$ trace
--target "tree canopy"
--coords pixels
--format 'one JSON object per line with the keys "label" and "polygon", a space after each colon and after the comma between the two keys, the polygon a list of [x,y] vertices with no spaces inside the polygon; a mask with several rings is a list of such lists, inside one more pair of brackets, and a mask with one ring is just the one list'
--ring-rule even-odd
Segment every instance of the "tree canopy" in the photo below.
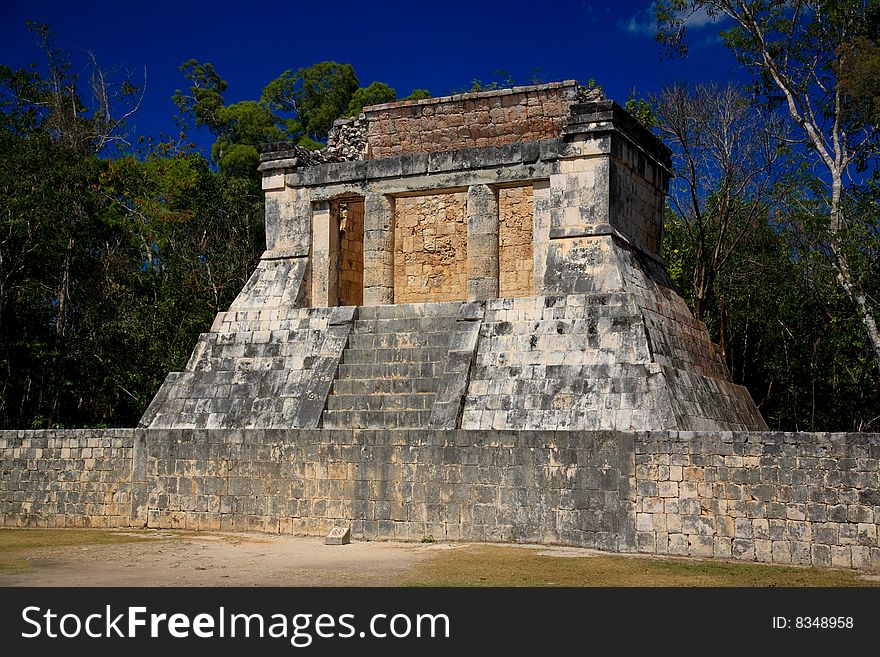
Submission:
{"label": "tree canopy", "polygon": [[877,369],[880,374],[880,333],[875,316],[880,302],[863,284],[863,273],[849,253],[861,246],[848,243],[847,237],[864,231],[851,226],[863,218],[846,212],[851,188],[858,187],[853,175],[871,166],[876,170],[880,148],[876,90],[877,50],[880,33],[880,0],[664,0],[656,4],[659,41],[671,52],[686,53],[687,18],[699,11],[724,20],[731,26],[720,33],[738,60],[753,71],[771,106],[781,106],[789,121],[798,129],[804,155],[815,160],[818,171],[807,188],[826,205],[827,219],[814,247],[825,255],[835,271],[837,282],[858,313]]}

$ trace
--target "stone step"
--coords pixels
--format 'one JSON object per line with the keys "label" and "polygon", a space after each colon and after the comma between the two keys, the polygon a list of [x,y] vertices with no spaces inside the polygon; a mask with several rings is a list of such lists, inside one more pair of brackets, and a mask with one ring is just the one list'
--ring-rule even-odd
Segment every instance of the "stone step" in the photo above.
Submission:
{"label": "stone step", "polygon": [[439,378],[419,378],[371,379],[341,378],[334,381],[333,386],[333,393],[341,395],[390,395],[420,393],[436,393],[439,385]]}
{"label": "stone step", "polygon": [[346,364],[365,363],[439,363],[445,361],[448,353],[447,347],[416,347],[415,348],[385,349],[358,349],[346,348],[343,353],[342,362]]}
{"label": "stone step", "polygon": [[444,331],[432,331],[415,333],[411,332],[373,334],[371,333],[353,334],[349,335],[348,349],[377,349],[427,347],[444,348],[448,347],[450,339],[450,330]]}
{"label": "stone step", "polygon": [[431,410],[436,395],[432,393],[415,393],[413,394],[373,394],[369,395],[357,394],[348,395],[332,394],[328,397],[327,410],[369,410],[373,411],[396,410]]}
{"label": "stone step", "polygon": [[263,372],[272,370],[283,371],[296,371],[304,369],[308,369],[307,364],[315,360],[315,356],[295,357],[257,357],[237,356],[235,357],[211,357],[202,370],[216,372]]}
{"label": "stone step", "polygon": [[418,317],[403,317],[390,319],[356,319],[353,326],[353,334],[421,333],[451,330],[456,318]]}
{"label": "stone step", "polygon": [[442,376],[444,369],[444,363],[438,362],[425,362],[421,363],[340,363],[337,379],[411,379],[438,378]]}
{"label": "stone step", "polygon": [[358,319],[365,320],[385,320],[389,319],[430,317],[431,318],[456,318],[463,302],[439,302],[437,303],[403,304],[389,305],[363,306],[358,308]]}
{"label": "stone step", "polygon": [[323,428],[353,429],[358,428],[383,428],[387,429],[406,428],[420,428],[428,426],[431,415],[431,410],[364,411],[358,410],[325,410],[323,416]]}
{"label": "stone step", "polygon": [[210,347],[209,360],[214,360],[228,358],[267,358],[290,357],[295,356],[298,351],[301,355],[307,349],[307,345],[286,345],[275,343],[277,344],[247,344],[225,345],[214,345]]}

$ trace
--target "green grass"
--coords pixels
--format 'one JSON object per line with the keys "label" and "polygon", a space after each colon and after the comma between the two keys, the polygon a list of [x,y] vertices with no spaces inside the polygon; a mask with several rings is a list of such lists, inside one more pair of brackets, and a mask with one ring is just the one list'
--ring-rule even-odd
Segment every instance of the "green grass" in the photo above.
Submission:
{"label": "green grass", "polygon": [[146,536],[140,536],[128,530],[124,533],[114,530],[80,529],[47,529],[1,528],[0,533],[0,572],[23,572],[30,568],[26,556],[37,549],[75,546],[117,544],[151,540]]}
{"label": "green grass", "polygon": [[880,586],[880,582],[863,579],[856,571],[720,561],[701,561],[679,558],[653,558],[600,554],[578,557],[540,555],[541,548],[504,547],[488,545],[444,551],[423,562],[402,583],[408,586],[582,586],[682,587],[825,587]]}

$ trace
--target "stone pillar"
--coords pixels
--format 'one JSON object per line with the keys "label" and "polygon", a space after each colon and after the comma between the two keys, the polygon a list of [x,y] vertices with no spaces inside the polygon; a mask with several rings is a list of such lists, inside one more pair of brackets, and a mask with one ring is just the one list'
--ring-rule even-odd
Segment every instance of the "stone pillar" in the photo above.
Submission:
{"label": "stone pillar", "polygon": [[550,176],[550,193],[551,215],[550,238],[554,239],[578,237],[600,234],[608,234],[610,230],[609,199],[610,155],[604,157],[580,158],[560,161],[560,173]]}
{"label": "stone pillar", "polygon": [[312,211],[311,302],[312,306],[319,307],[337,306],[338,301],[338,278],[339,232],[336,219],[331,213],[330,202],[314,202]]}
{"label": "stone pillar", "polygon": [[311,204],[310,191],[306,188],[279,188],[266,190],[265,195],[265,214],[266,248],[271,257],[304,257],[308,255],[311,236]]}
{"label": "stone pillar", "polygon": [[467,203],[467,300],[479,300],[498,298],[498,287],[499,265],[498,261],[499,233],[498,205],[495,190],[488,185],[471,185],[468,190]]}
{"label": "stone pillar", "polygon": [[551,193],[549,180],[536,181],[533,187],[533,246],[534,268],[534,289],[539,295],[542,291],[546,268],[550,240],[551,210]]}
{"label": "stone pillar", "polygon": [[266,249],[270,251],[274,249],[278,240],[279,231],[282,224],[289,220],[292,210],[290,195],[285,188],[285,176],[281,173],[272,172],[271,174],[264,174],[262,180],[262,188],[265,194],[265,221]]}
{"label": "stone pillar", "polygon": [[394,203],[392,198],[379,193],[370,193],[365,196],[364,209],[364,305],[373,305],[390,304],[394,302]]}

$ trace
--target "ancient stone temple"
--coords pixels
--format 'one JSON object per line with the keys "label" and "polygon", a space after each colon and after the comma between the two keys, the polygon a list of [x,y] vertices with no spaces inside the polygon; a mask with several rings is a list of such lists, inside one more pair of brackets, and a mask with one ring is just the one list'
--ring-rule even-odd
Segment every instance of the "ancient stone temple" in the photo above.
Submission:
{"label": "ancient stone temple", "polygon": [[266,252],[240,295],[200,338],[184,371],[170,373],[137,428],[0,431],[0,524],[8,526],[127,526],[205,530],[245,530],[325,536],[332,528],[350,529],[353,540],[503,541],[571,545],[611,550],[880,570],[880,434],[769,432],[746,389],[732,383],[718,349],[671,286],[662,261],[661,240],[671,152],[616,104],[572,81],[368,107],[361,116],[336,123],[327,147],[314,153],[288,144],[270,145],[261,164],[266,200]]}
{"label": "ancient stone temple", "polygon": [[266,198],[267,251],[243,292],[200,340],[185,371],[170,375],[141,423],[149,428],[345,428],[706,430],[756,430],[766,428],[746,389],[732,383],[719,351],[670,284],[660,253],[670,151],[617,105],[572,81],[368,107],[361,119],[339,122],[326,152],[316,154],[280,143],[264,154],[261,167]]}

